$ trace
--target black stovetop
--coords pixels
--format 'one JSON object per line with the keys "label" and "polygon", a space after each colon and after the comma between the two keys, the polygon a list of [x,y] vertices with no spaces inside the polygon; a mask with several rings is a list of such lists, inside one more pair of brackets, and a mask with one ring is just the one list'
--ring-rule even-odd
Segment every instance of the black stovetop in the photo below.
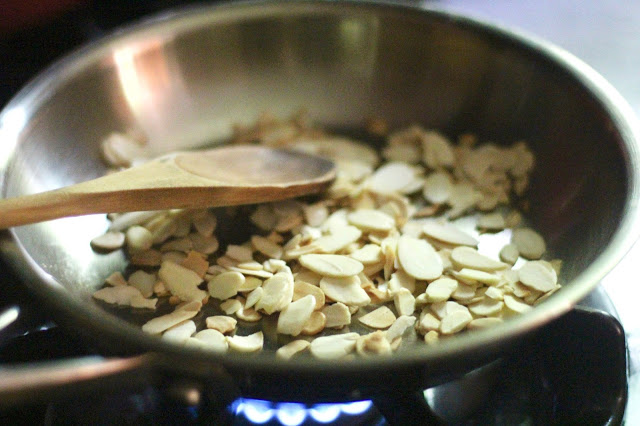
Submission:
{"label": "black stovetop", "polygon": [[[134,393],[111,391],[42,403],[17,405],[0,411],[0,424],[194,424],[220,422],[239,425],[254,422],[265,424],[403,424],[408,421],[423,423],[482,424],[509,425],[518,424],[619,424],[622,420],[628,400],[628,356],[624,330],[616,317],[615,308],[604,289],[600,287],[580,307],[542,329],[532,344],[513,354],[458,381],[418,393],[415,400],[338,402],[333,404],[274,402],[239,399],[224,409],[208,407],[205,397],[195,404],[176,396],[175,389],[150,387]],[[137,1],[113,0],[109,2],[87,2],[41,25],[0,36],[0,57],[12,59],[0,66],[0,106],[4,105],[32,76],[60,56],[116,27],[153,12],[189,2],[185,1]],[[0,320],[5,312],[18,313],[17,319],[5,328],[0,324],[0,367],[13,364],[100,354],[97,349],[60,328],[0,262]]]}

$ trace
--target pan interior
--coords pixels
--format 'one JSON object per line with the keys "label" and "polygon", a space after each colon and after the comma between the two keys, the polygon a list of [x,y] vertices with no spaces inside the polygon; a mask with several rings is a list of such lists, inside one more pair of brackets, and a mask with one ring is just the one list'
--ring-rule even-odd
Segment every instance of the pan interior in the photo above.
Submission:
{"label": "pan interior", "polygon": [[[417,123],[452,136],[471,131],[483,140],[509,144],[524,138],[535,151],[537,164],[529,193],[528,222],[545,236],[550,256],[564,260],[561,279],[568,289],[581,286],[564,299],[562,291],[548,303],[568,307],[597,283],[599,276],[584,278],[584,273],[595,261],[610,263],[610,258],[622,255],[609,247],[630,214],[635,166],[630,142],[604,91],[568,65],[557,52],[534,42],[515,41],[506,33],[442,13],[372,5],[334,7],[325,3],[303,3],[293,5],[225,6],[195,11],[147,24],[106,39],[74,55],[45,73],[10,104],[3,115],[23,113],[26,124],[10,143],[3,180],[4,195],[8,197],[47,190],[100,176],[106,171],[100,155],[100,142],[113,131],[139,131],[146,134],[155,153],[216,144],[230,137],[234,124],[252,122],[265,110],[283,118],[303,107],[320,125],[357,132],[369,117],[383,117],[395,128]],[[59,220],[14,229],[14,237],[38,271],[54,280],[30,280],[30,287],[89,306],[96,305],[90,296],[113,270],[124,270],[127,261],[122,253],[98,254],[91,251],[89,240],[105,231],[109,223],[104,214]],[[150,315],[118,310],[117,315],[142,324]],[[226,219],[228,229],[243,229],[241,219]],[[102,321],[101,314],[86,320],[94,325]]]}

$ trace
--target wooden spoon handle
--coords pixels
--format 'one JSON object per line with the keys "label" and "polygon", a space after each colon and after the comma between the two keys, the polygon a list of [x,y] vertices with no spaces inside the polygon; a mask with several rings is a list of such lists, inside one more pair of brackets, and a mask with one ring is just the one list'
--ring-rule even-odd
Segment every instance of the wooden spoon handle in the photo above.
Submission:
{"label": "wooden spoon handle", "polygon": [[248,204],[279,200],[321,191],[329,185],[330,181],[310,181],[306,183],[293,185],[264,185],[255,187],[221,182],[195,175],[184,170],[171,161],[154,161],[139,166],[74,185],[50,191],[13,198],[0,200],[0,229],[65,217],[99,213],[121,212],[183,208],[199,208]]}

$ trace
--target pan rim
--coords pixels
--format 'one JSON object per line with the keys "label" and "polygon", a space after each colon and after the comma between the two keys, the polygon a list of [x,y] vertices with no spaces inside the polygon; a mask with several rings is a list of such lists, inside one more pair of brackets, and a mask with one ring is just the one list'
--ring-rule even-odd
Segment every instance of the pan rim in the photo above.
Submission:
{"label": "pan rim", "polygon": [[[323,11],[327,12],[376,13],[387,11],[443,21],[450,21],[470,31],[479,32],[513,44],[560,69],[576,81],[613,121],[622,141],[628,169],[628,189],[626,207],[619,226],[605,250],[562,291],[563,297],[553,298],[527,314],[511,320],[495,329],[458,336],[427,350],[421,348],[396,354],[392,358],[359,359],[357,363],[295,359],[288,362],[268,362],[266,357],[241,357],[204,355],[162,342],[109,315],[109,321],[98,323],[91,320],[95,313],[104,311],[97,307],[85,305],[56,289],[56,281],[35,264],[13,231],[8,231],[10,243],[3,242],[2,248],[5,253],[13,251],[10,256],[17,269],[22,274],[21,268],[29,268],[30,274],[52,285],[28,285],[38,296],[71,316],[79,323],[106,334],[114,341],[122,340],[146,350],[174,353],[183,355],[187,353],[235,368],[274,369],[289,373],[297,371],[325,371],[328,366],[335,374],[357,371],[369,371],[401,364],[426,364],[456,356],[464,356],[486,347],[522,336],[568,311],[594,288],[599,282],[623,257],[640,235],[640,224],[633,218],[638,216],[640,161],[640,131],[632,109],[614,87],[587,64],[563,49],[529,34],[439,8],[378,2],[346,3],[317,0],[291,2],[279,1],[265,3],[252,1],[192,7],[159,15],[124,28],[102,39],[84,46],[55,62],[24,87],[7,105],[0,114],[0,124],[14,108],[46,102],[46,93],[53,85],[60,84],[60,77],[74,71],[91,62],[114,43],[128,41],[162,29],[165,25],[192,27],[221,19],[226,15],[239,17],[248,13],[254,16],[275,12],[285,14]],[[0,157],[1,178],[0,183],[5,194],[6,174],[14,147],[7,148]]]}

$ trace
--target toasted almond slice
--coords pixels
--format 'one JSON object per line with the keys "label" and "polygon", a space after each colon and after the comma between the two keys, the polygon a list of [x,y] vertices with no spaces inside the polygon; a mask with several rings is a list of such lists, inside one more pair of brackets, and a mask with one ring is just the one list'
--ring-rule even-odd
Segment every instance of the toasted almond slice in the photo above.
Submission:
{"label": "toasted almond slice", "polygon": [[556,288],[557,284],[557,276],[555,270],[546,266],[542,261],[529,261],[522,266],[518,271],[519,279],[522,283],[528,287],[541,292],[547,292]]}
{"label": "toasted almond slice", "polygon": [[207,296],[206,292],[198,288],[203,279],[196,273],[189,269],[169,261],[163,261],[158,273],[158,277],[164,282],[167,289],[174,295],[185,301],[198,300],[202,300]]}
{"label": "toasted almond slice", "polygon": [[439,333],[435,330],[431,330],[424,335],[424,340],[426,344],[431,345],[437,343],[439,339]]}
{"label": "toasted almond slice", "polygon": [[313,356],[320,359],[326,359],[326,360],[343,358],[354,350],[356,345],[356,340],[360,337],[358,333],[353,332],[349,333],[318,337],[313,340],[310,345],[310,351]]}
{"label": "toasted almond slice", "polygon": [[235,313],[238,319],[248,322],[255,322],[260,321],[263,317],[261,313],[252,308],[247,307],[243,306]]}
{"label": "toasted almond slice", "polygon": [[264,342],[264,336],[262,331],[260,331],[247,336],[226,336],[226,339],[229,345],[229,348],[238,352],[245,352],[243,353],[256,352],[262,350]]}
{"label": "toasted almond slice", "polygon": [[231,272],[226,272],[213,277],[208,283],[208,290],[210,296],[220,300],[226,300],[236,295],[245,278],[242,274],[233,271]]}
{"label": "toasted almond slice", "polygon": [[252,270],[257,271],[262,271],[263,269],[263,264],[260,263],[254,260],[250,260],[252,261],[242,262],[237,264],[236,267],[242,269]]}
{"label": "toasted almond slice", "polygon": [[477,318],[473,320],[467,325],[467,329],[472,330],[480,329],[484,329],[488,327],[492,327],[503,323],[503,319],[496,317],[487,317],[485,318]]}
{"label": "toasted almond slice", "polygon": [[249,262],[253,260],[253,251],[250,247],[239,245],[229,244],[224,255],[238,262]]}
{"label": "toasted almond slice", "polygon": [[503,230],[506,226],[506,222],[504,216],[499,212],[492,212],[480,216],[476,225],[477,228],[482,230],[497,231]]}
{"label": "toasted almond slice", "polygon": [[500,282],[500,278],[498,275],[491,273],[475,269],[466,268],[462,268],[456,276],[461,278],[466,281],[468,280],[483,283],[489,285],[495,285]]}
{"label": "toasted almond slice", "polygon": [[204,256],[200,253],[192,250],[187,255],[180,263],[180,265],[192,270],[198,274],[199,276],[203,278],[209,267],[209,263]]}
{"label": "toasted almond slice", "polygon": [[390,231],[395,225],[395,219],[392,217],[380,211],[372,209],[360,209],[347,214],[347,219],[351,225],[353,225],[364,231]]}
{"label": "toasted almond slice", "polygon": [[264,292],[262,296],[255,306],[255,310],[262,310],[268,314],[280,311],[286,307],[292,301],[294,289],[294,284],[293,277],[290,272],[279,272],[270,278],[264,281],[262,288]]}
{"label": "toasted almond slice", "polygon": [[194,322],[190,320],[187,320],[174,326],[165,331],[162,335],[162,339],[170,341],[174,343],[183,343],[193,335],[196,331],[196,326]]}
{"label": "toasted almond slice", "polygon": [[250,216],[250,221],[263,230],[268,231],[272,230],[276,223],[278,218],[272,208],[271,204],[259,204],[254,212]]}
{"label": "toasted almond slice", "polygon": [[230,315],[237,313],[237,312],[243,308],[242,304],[239,300],[235,299],[227,299],[220,304],[220,308],[225,314]]}
{"label": "toasted almond slice", "polygon": [[187,237],[182,237],[184,238],[173,239],[166,242],[161,245],[160,251],[165,252],[173,251],[186,252],[184,253],[191,251],[193,248],[193,243],[191,239]]}
{"label": "toasted almond slice", "polygon": [[322,310],[323,315],[324,314],[326,319],[325,326],[327,328],[335,328],[340,329],[347,325],[351,324],[351,313],[346,305],[340,302],[338,302],[330,305],[326,305]]}
{"label": "toasted almond slice", "polygon": [[270,258],[276,259],[280,259],[283,254],[283,248],[279,245],[271,241],[267,238],[262,237],[257,235],[251,236],[251,242],[254,248],[261,253]]}
{"label": "toasted almond slice", "polygon": [[396,319],[395,314],[386,306],[382,306],[358,318],[360,322],[369,327],[377,329],[385,329],[391,326]]}
{"label": "toasted almond slice", "polygon": [[380,246],[376,244],[366,244],[357,250],[349,254],[350,257],[362,263],[366,267],[367,265],[378,264],[384,261],[384,257]]}
{"label": "toasted almond slice", "polygon": [[321,237],[315,240],[313,243],[322,253],[334,253],[342,250],[350,244],[355,242],[362,236],[362,231],[356,227],[348,225],[347,226],[333,227],[330,234]]}
{"label": "toasted almond slice", "polygon": [[402,269],[398,269],[395,273],[392,274],[390,279],[388,283],[388,288],[392,295],[395,295],[399,290],[405,289],[412,293],[416,290],[416,281],[414,277],[408,274],[404,271]]}
{"label": "toasted almond slice", "polygon": [[432,311],[438,318],[442,319],[446,316],[453,312],[460,310],[468,312],[468,308],[454,301],[446,301],[442,302],[432,303],[430,307]]}
{"label": "toasted almond slice", "polygon": [[334,277],[338,278],[355,276],[363,270],[363,264],[346,256],[327,254],[308,254],[300,256],[299,261],[301,265],[314,272],[326,277]]}
{"label": "toasted almond slice", "polygon": [[155,274],[149,273],[142,270],[137,270],[130,275],[128,280],[128,284],[138,289],[145,298],[150,298],[153,294],[153,288],[157,280]]}
{"label": "toasted almond slice", "polygon": [[425,334],[431,331],[438,331],[440,328],[440,320],[430,313],[425,310],[421,316],[419,321],[416,326],[417,331],[421,333],[421,334]]}
{"label": "toasted almond slice", "polygon": [[317,286],[307,283],[303,281],[294,281],[294,287],[293,302],[307,295],[313,295],[315,299],[316,303],[314,310],[321,310],[325,303],[325,295],[323,291]]}
{"label": "toasted almond slice", "polygon": [[371,191],[379,193],[386,194],[400,191],[414,180],[415,176],[415,170],[404,162],[389,162],[377,169],[370,178],[368,183],[368,187]]}
{"label": "toasted almond slice", "polygon": [[503,300],[504,294],[503,290],[500,289],[494,286],[488,288],[485,292],[485,296],[495,300]]}
{"label": "toasted almond slice", "polygon": [[462,246],[454,248],[451,252],[451,259],[455,265],[461,268],[466,268],[489,272],[495,271],[508,268],[508,265],[502,262],[490,258],[480,253],[476,249],[469,247]]}
{"label": "toasted almond slice", "polygon": [[400,315],[389,328],[386,332],[387,339],[391,344],[397,338],[401,337],[407,329],[411,328],[415,324],[416,320],[415,316]]}
{"label": "toasted almond slice", "polygon": [[248,269],[240,268],[236,266],[228,266],[227,268],[228,270],[240,273],[244,275],[247,275],[259,278],[271,278],[274,274],[271,272],[263,270]]}
{"label": "toasted almond slice", "polygon": [[358,354],[362,356],[377,355],[388,355],[392,353],[392,349],[390,344],[386,337],[384,332],[379,330],[359,337],[356,342],[356,350]]}
{"label": "toasted almond slice", "polygon": [[421,138],[422,147],[423,149],[423,161],[430,169],[438,169],[442,167],[453,167],[455,160],[455,156],[451,142],[445,137],[437,131],[430,130],[424,132]]}
{"label": "toasted almond slice", "polygon": [[458,286],[458,281],[448,277],[442,277],[429,283],[427,287],[425,292],[430,302],[440,302],[448,300],[451,296]]}
{"label": "toasted almond slice", "polygon": [[399,261],[404,271],[415,278],[422,280],[433,280],[441,276],[443,271],[442,261],[432,246],[428,242],[406,235],[402,235],[398,241],[397,252]]}
{"label": "toasted almond slice", "polygon": [[245,303],[244,308],[253,308],[262,297],[264,293],[264,289],[261,287],[257,287],[247,295],[247,298]]}
{"label": "toasted almond slice", "polygon": [[292,341],[285,345],[279,348],[276,352],[276,357],[283,360],[288,360],[294,356],[306,350],[310,346],[310,342],[300,339]]}
{"label": "toasted almond slice", "polygon": [[372,301],[364,289],[360,286],[361,280],[356,274],[355,276],[343,277],[338,278],[332,277],[324,277],[320,283],[320,288],[326,296],[335,301],[354,306],[365,306]]}
{"label": "toasted almond slice", "polygon": [[237,324],[237,320],[229,316],[217,315],[215,316],[211,316],[206,318],[206,327],[209,329],[213,329],[218,331],[223,334],[232,332],[235,328]]}
{"label": "toasted almond slice", "polygon": [[449,223],[434,220],[430,220],[424,223],[422,230],[426,236],[452,245],[459,245],[475,247],[478,245],[478,240],[472,236],[458,228],[457,226]]}
{"label": "toasted almond slice", "polygon": [[546,245],[542,236],[531,228],[519,228],[512,231],[512,243],[517,247],[520,254],[527,259],[534,260],[540,259],[546,250]]}
{"label": "toasted almond slice", "polygon": [[486,297],[482,301],[469,305],[469,309],[472,314],[480,316],[492,316],[498,314],[503,308],[504,302]]}
{"label": "toasted almond slice", "polygon": [[240,286],[238,289],[238,292],[249,292],[254,290],[262,285],[263,281],[256,277],[250,276],[246,276],[244,281]]}
{"label": "toasted almond slice", "polygon": [[137,288],[129,286],[115,286],[113,287],[105,287],[93,293],[94,298],[110,304],[114,304],[139,308],[155,309],[157,301],[157,299],[146,299]]}
{"label": "toasted almond slice", "polygon": [[394,293],[394,304],[397,312],[400,315],[408,316],[413,314],[415,310],[415,299],[411,292],[405,288],[403,288]]}
{"label": "toasted almond slice", "polygon": [[476,286],[467,284],[464,282],[459,282],[459,283],[456,289],[452,294],[452,298],[460,302],[465,302],[467,303],[473,300],[476,296]]}
{"label": "toasted almond slice", "polygon": [[329,211],[327,207],[324,203],[321,202],[303,206],[303,213],[305,220],[307,224],[313,227],[318,227],[327,219],[329,215]]}
{"label": "toasted almond slice", "polygon": [[313,311],[301,330],[301,334],[309,336],[315,335],[321,332],[325,328],[326,324],[326,317],[323,312],[317,311]]}
{"label": "toasted almond slice", "polygon": [[510,265],[514,265],[517,261],[520,255],[519,251],[516,245],[510,243],[503,246],[499,253],[499,256],[502,261]]}
{"label": "toasted almond slice", "polygon": [[466,327],[473,319],[472,315],[468,311],[459,310],[449,313],[441,320],[440,327],[440,332],[445,335],[457,333]]}
{"label": "toasted almond slice", "polygon": [[511,295],[504,295],[504,302],[507,308],[516,313],[524,313],[530,310],[531,306],[525,303],[520,299]]}
{"label": "toasted almond slice", "polygon": [[117,231],[109,231],[105,233],[92,239],[90,244],[94,250],[99,251],[113,251],[122,248],[125,242],[125,234],[121,232]]}
{"label": "toasted almond slice", "polygon": [[105,283],[111,286],[126,286],[128,283],[121,272],[120,271],[116,271],[110,275],[105,279]]}
{"label": "toasted almond slice", "polygon": [[443,172],[435,172],[428,175],[424,181],[423,192],[424,198],[433,205],[440,205],[446,203],[449,198],[452,184],[451,179],[447,173]]}
{"label": "toasted almond slice", "polygon": [[143,331],[150,334],[159,334],[175,325],[192,318],[200,311],[183,307],[181,308],[176,308],[175,310],[168,314],[153,318],[142,326]]}
{"label": "toasted almond slice", "polygon": [[316,303],[314,296],[309,294],[291,303],[282,310],[279,315],[277,325],[277,329],[278,333],[295,336],[299,335],[308,319],[310,318],[311,314],[314,310]]}
{"label": "toasted almond slice", "polygon": [[212,235],[211,236],[207,236],[197,233],[192,233],[187,236],[191,239],[193,246],[194,250],[207,255],[211,254],[217,251],[219,247],[219,243],[216,237]]}
{"label": "toasted almond slice", "polygon": [[215,230],[217,226],[217,218],[211,211],[207,210],[201,210],[194,214],[191,218],[193,225],[197,232],[204,236],[208,236],[212,235]]}
{"label": "toasted almond slice", "polygon": [[155,267],[160,265],[163,263],[162,254],[160,251],[153,249],[147,249],[149,250],[136,251],[132,252],[129,259],[131,264],[137,266],[142,266]]}
{"label": "toasted almond slice", "polygon": [[227,352],[229,345],[224,335],[215,329],[205,329],[198,332],[191,338],[185,342],[188,346],[197,347],[195,348],[210,350],[214,352],[223,353]]}
{"label": "toasted almond slice", "polygon": [[135,251],[142,251],[150,249],[152,247],[154,238],[152,234],[149,230],[144,227],[138,225],[134,225],[126,230],[125,234],[125,238],[127,246],[130,250]]}

